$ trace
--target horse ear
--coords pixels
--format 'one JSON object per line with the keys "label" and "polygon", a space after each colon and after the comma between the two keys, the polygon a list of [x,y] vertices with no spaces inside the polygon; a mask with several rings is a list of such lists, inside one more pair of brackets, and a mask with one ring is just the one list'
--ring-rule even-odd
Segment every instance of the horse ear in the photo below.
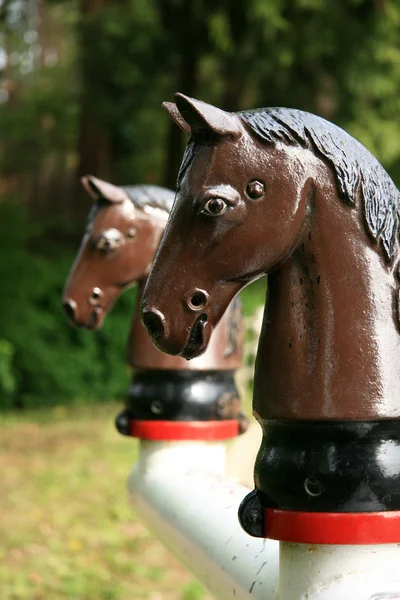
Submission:
{"label": "horse ear", "polygon": [[128,198],[123,189],[121,188],[90,175],[88,175],[81,178],[82,185],[89,194],[94,200],[98,200],[102,198],[110,202],[117,203],[121,203]]}
{"label": "horse ear", "polygon": [[211,132],[219,136],[230,136],[237,138],[241,136],[242,132],[237,118],[232,114],[211,105],[184,95],[180,93],[175,94],[176,101],[176,105],[183,119],[189,124],[193,136],[203,133]]}
{"label": "horse ear", "polygon": [[191,134],[191,129],[188,123],[184,119],[178,109],[175,103],[169,102],[163,102],[162,105],[163,107],[177,125],[186,133],[190,136]]}

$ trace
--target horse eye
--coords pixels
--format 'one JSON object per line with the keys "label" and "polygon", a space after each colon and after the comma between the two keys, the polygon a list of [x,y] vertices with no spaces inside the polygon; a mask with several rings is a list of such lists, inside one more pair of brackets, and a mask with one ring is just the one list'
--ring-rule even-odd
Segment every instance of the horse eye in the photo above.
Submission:
{"label": "horse eye", "polygon": [[95,300],[100,299],[101,295],[102,297],[102,293],[100,289],[101,288],[96,287],[94,289],[93,287],[92,295],[91,297]]}
{"label": "horse eye", "polygon": [[214,216],[218,216],[224,214],[228,207],[227,203],[222,199],[217,197],[209,199],[203,208],[202,212],[208,215]]}
{"label": "horse eye", "polygon": [[247,186],[246,191],[249,197],[253,199],[256,199],[261,197],[265,192],[265,187],[263,183],[261,181],[257,180],[252,180],[254,181],[249,182]]}
{"label": "horse eye", "polygon": [[122,241],[120,233],[116,229],[111,229],[103,233],[99,238],[96,243],[96,248],[103,252],[109,252],[115,249],[120,245]]}

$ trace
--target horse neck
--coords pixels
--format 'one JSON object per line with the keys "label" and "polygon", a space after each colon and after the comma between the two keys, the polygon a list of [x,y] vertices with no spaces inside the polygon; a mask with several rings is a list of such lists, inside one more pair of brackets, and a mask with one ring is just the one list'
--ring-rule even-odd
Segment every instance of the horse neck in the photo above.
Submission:
{"label": "horse neck", "polygon": [[396,306],[396,287],[391,266],[386,264],[380,249],[374,246],[367,235],[361,208],[348,206],[338,197],[335,182],[323,189],[317,189],[313,204],[295,251],[282,267],[269,277],[268,298],[256,367],[254,404],[256,413],[260,418],[338,420],[358,419],[363,420],[400,417],[398,391],[400,383],[400,339]]}

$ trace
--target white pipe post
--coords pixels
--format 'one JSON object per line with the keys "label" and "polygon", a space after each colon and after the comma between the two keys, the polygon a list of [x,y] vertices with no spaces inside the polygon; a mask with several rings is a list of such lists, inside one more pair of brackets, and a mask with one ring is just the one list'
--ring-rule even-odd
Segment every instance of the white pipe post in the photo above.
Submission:
{"label": "white pipe post", "polygon": [[400,544],[364,545],[316,545],[280,542],[280,600],[400,600]]}
{"label": "white pipe post", "polygon": [[226,452],[225,444],[220,442],[156,442],[142,441],[139,459],[129,478],[128,487],[135,509],[149,530],[169,548],[175,555],[218,600],[278,600],[279,562],[279,542],[251,537],[242,530],[237,515],[239,504],[248,491],[246,487],[228,479],[224,476]]}

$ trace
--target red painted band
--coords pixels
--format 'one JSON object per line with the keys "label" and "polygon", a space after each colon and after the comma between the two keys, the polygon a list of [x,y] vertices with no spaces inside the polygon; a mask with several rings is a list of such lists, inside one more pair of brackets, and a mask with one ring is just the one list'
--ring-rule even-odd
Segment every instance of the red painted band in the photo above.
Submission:
{"label": "red painted band", "polygon": [[281,541],[312,544],[329,544],[346,545],[400,543],[400,511],[375,512],[363,513],[318,513],[265,509],[264,522],[265,537]]}
{"label": "red painted band", "polygon": [[216,441],[223,440],[235,437],[239,435],[239,425],[237,420],[214,421],[144,421],[132,419],[130,423],[130,435],[137,438],[158,441],[189,440]]}

